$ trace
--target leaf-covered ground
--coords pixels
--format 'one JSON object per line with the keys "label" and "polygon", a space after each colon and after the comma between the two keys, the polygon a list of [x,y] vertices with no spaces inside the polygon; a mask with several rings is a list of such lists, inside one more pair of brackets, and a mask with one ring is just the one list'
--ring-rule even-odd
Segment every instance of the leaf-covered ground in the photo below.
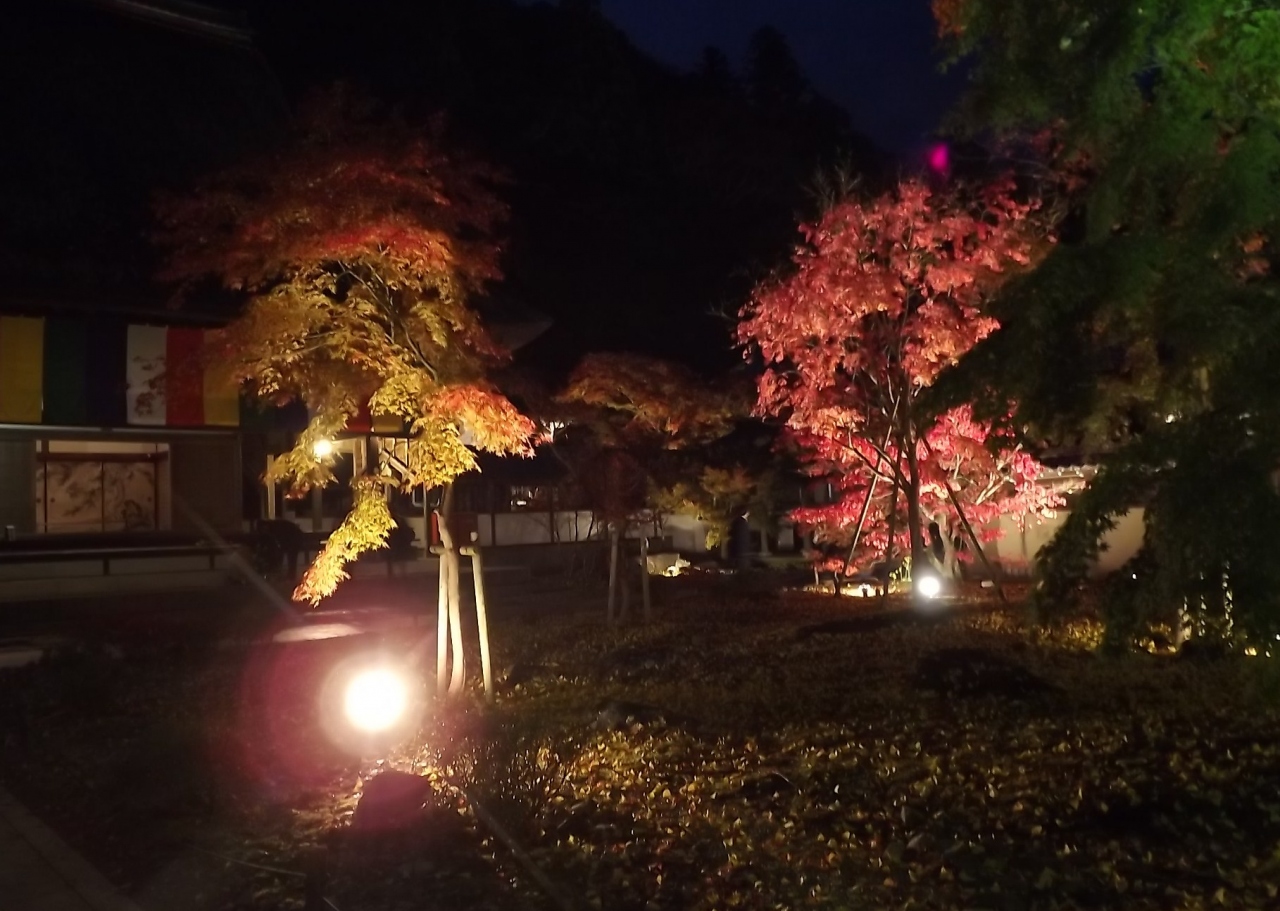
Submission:
{"label": "leaf-covered ground", "polygon": [[[446,781],[476,797],[576,908],[640,909],[763,908],[1167,909],[1280,907],[1280,713],[1273,667],[1259,658],[1200,663],[1170,658],[1101,659],[1090,651],[1098,632],[1086,623],[1052,635],[1032,634],[1009,612],[968,604],[940,618],[858,619],[861,602],[736,590],[731,582],[663,581],[660,623],[610,633],[593,614],[499,616],[493,635],[498,664],[522,683],[504,688],[493,709],[452,709],[431,715],[416,738],[384,757],[380,766],[431,774],[441,787],[431,812],[406,833],[356,839],[349,830],[357,795],[376,765],[335,751],[315,726],[315,691],[343,640],[298,651],[210,647],[122,660],[104,657],[0,676],[6,731],[0,764],[5,782],[149,908],[302,908],[302,871],[324,864],[323,894],[342,911],[435,907],[544,908],[556,904]],[[942,653],[958,660],[942,692],[921,685],[920,660]],[[975,688],[963,662],[976,654],[997,668]],[[417,633],[403,630],[389,637],[389,648],[411,644]]]}

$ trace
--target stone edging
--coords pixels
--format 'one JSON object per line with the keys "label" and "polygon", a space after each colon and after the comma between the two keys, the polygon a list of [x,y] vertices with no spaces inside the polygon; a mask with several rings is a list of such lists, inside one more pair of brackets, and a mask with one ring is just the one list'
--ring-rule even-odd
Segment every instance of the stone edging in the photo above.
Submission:
{"label": "stone edging", "polygon": [[0,787],[0,818],[15,830],[64,882],[68,891],[73,892],[93,911],[140,911],[139,907],[127,898],[100,873],[62,840],[55,833],[23,807],[10,793]]}

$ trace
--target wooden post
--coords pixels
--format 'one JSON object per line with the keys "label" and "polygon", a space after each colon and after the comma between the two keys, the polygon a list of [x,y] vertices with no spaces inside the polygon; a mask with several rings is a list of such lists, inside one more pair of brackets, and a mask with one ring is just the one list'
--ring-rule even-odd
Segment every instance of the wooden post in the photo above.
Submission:
{"label": "wooden post", "polygon": [[618,531],[615,524],[611,524],[609,533],[610,547],[609,581],[607,603],[607,621],[610,626],[614,625],[616,621],[615,614],[615,601],[617,585],[618,567]]}
{"label": "wooden post", "polygon": [[875,492],[878,480],[878,474],[872,476],[868,492],[860,513],[853,540],[841,570],[835,574],[834,583],[834,593],[837,598],[842,594],[841,589],[842,576],[847,575],[856,551]]}
{"label": "wooden post", "polygon": [[481,549],[474,542],[471,546],[462,548],[460,552],[471,557],[482,672],[485,695],[487,700],[493,700],[493,686],[490,649],[487,621],[487,610],[484,587]]}
{"label": "wooden post", "polygon": [[442,611],[447,609],[447,621],[442,619],[438,625],[438,685],[443,688],[443,662],[439,662],[439,657],[446,641],[451,645],[452,657],[452,672],[449,677],[449,694],[459,693],[465,683],[465,656],[463,647],[459,593],[460,585],[460,571],[458,554],[449,526],[453,501],[453,484],[445,484],[441,507],[437,512],[437,520],[442,550],[440,557],[445,601]]}
{"label": "wooden post", "polygon": [[880,599],[881,609],[885,605],[889,587],[889,580],[892,570],[892,560],[894,549],[894,540],[897,529],[897,508],[900,489],[895,482],[891,503],[888,525],[888,539],[885,554],[885,572],[884,579],[881,584]]}
{"label": "wooden post", "polygon": [[640,545],[640,560],[643,615],[645,623],[649,623],[653,620],[648,558],[649,554],[649,539],[647,534],[641,536]]}
{"label": "wooden post", "polygon": [[438,599],[437,646],[437,696],[441,696],[446,692],[448,664],[448,570],[443,547],[432,547],[431,550],[437,555],[439,588]]}
{"label": "wooden post", "polygon": [[460,592],[460,560],[457,548],[450,548],[445,555],[449,562],[449,608],[450,636],[452,656],[452,669],[449,688],[450,695],[456,695],[461,693],[465,684],[466,666],[461,619]]}
{"label": "wooden post", "polygon": [[619,566],[619,583],[621,596],[620,600],[621,604],[619,616],[620,622],[627,624],[630,620],[630,603],[631,593],[629,584],[632,567],[631,559],[626,552],[626,538],[624,533],[620,533],[618,546],[619,552],[618,560]]}

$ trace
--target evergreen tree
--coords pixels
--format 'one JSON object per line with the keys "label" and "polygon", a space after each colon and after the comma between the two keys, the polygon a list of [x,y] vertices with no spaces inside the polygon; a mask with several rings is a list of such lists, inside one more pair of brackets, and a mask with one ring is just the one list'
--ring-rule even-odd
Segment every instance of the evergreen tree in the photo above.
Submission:
{"label": "evergreen tree", "polygon": [[739,87],[729,59],[721,48],[714,46],[706,46],[703,51],[695,73],[702,83],[714,93],[727,95],[737,91]]}
{"label": "evergreen tree", "polygon": [[1280,403],[1272,391],[1280,375],[1280,319],[1275,271],[1280,171],[1280,11],[1268,4],[1215,0],[1157,0],[1140,4],[1026,0],[936,0],[939,27],[957,58],[974,60],[973,88],[959,120],[973,134],[993,128],[997,136],[1039,153],[1063,202],[1062,241],[1036,270],[1006,287],[995,314],[1003,326],[963,365],[967,381],[998,390],[997,409],[1011,396],[1021,404],[1016,419],[1046,436],[1101,455],[1101,472],[1043,558],[1039,604],[1047,609],[1068,604],[1103,532],[1131,507],[1145,507],[1146,546],[1111,598],[1113,630],[1123,640],[1151,619],[1172,618],[1185,603],[1201,632],[1218,631],[1263,648],[1280,629],[1280,574],[1269,538],[1280,523],[1274,472],[1280,461]]}
{"label": "evergreen tree", "polygon": [[747,80],[752,100],[762,107],[783,109],[796,106],[803,98],[808,89],[807,81],[784,35],[773,26],[763,26],[753,33],[749,41],[747,60]]}

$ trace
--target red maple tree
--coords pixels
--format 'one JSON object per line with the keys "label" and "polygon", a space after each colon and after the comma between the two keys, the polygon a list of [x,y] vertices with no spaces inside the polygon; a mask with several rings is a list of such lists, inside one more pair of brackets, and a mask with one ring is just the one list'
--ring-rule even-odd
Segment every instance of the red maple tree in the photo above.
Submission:
{"label": "red maple tree", "polygon": [[794,519],[815,528],[817,540],[850,549],[828,565],[861,569],[893,546],[908,549],[917,568],[927,561],[946,574],[956,572],[957,548],[969,524],[977,537],[995,537],[994,519],[1006,514],[1019,520],[1055,507],[1058,497],[1035,482],[1041,466],[1010,437],[975,419],[966,406],[932,418],[922,413],[919,398],[935,379],[998,325],[981,311],[983,299],[1009,265],[1029,263],[1035,246],[1026,218],[1032,207],[1015,199],[1011,182],[991,183],[975,193],[939,193],[916,181],[908,181],[872,201],[848,200],[830,207],[816,223],[805,225],[789,276],[761,285],[741,313],[738,341],[763,358],[766,368],[758,383],[758,413],[782,417],[805,454],[807,471],[830,482],[836,494],[831,503],[796,510]]}

